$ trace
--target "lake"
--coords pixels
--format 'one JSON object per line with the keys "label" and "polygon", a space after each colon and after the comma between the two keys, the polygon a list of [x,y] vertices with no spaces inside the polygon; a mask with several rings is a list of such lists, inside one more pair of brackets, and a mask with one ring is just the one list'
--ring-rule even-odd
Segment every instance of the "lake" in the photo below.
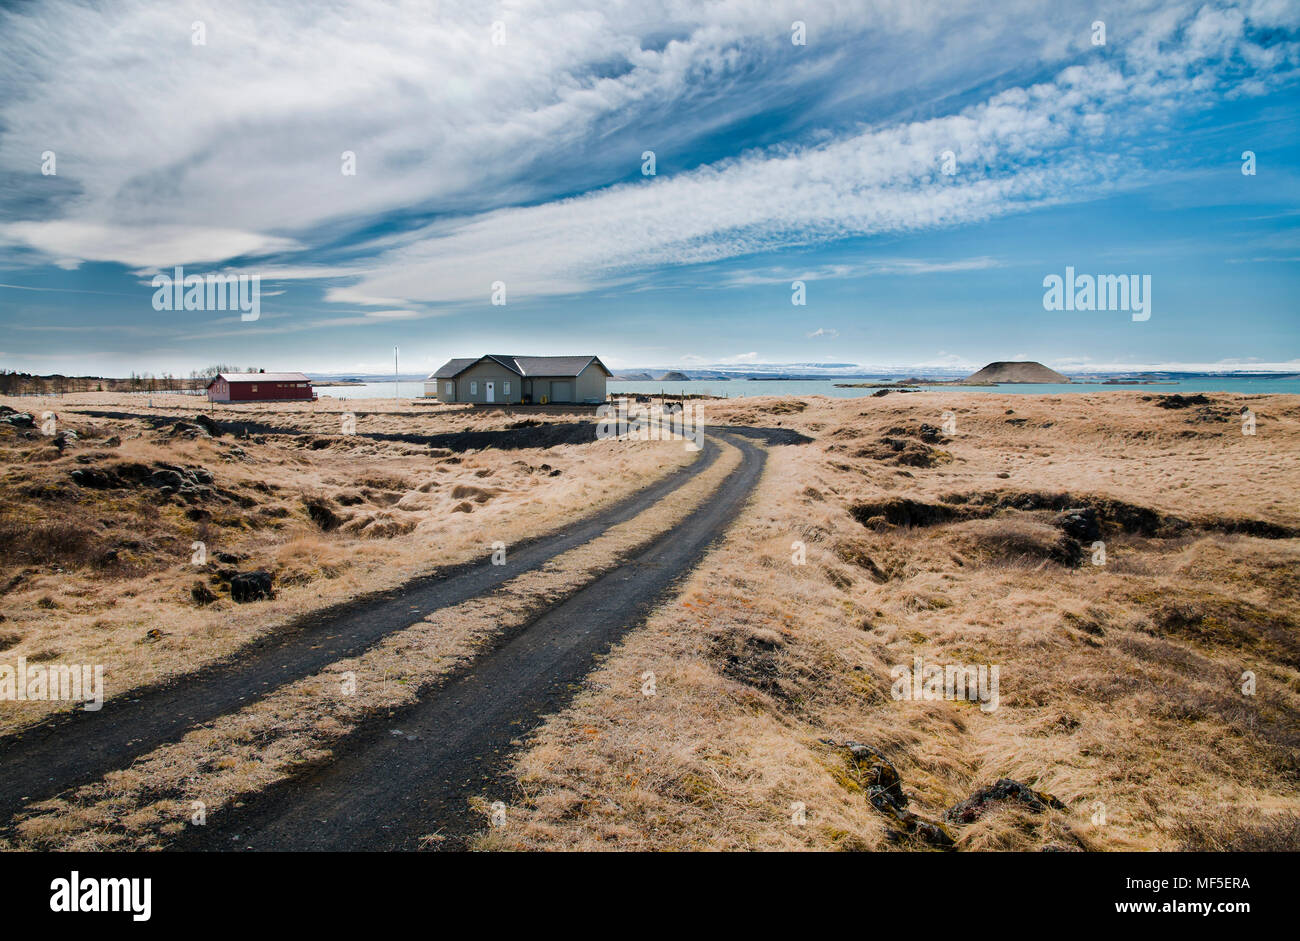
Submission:
{"label": "lake", "polygon": [[[1154,385],[1108,385],[1080,382],[1065,384],[1007,384],[994,386],[946,387],[918,387],[926,391],[940,394],[954,388],[961,391],[1025,394],[1068,394],[1125,391],[1158,394],[1205,392],[1226,392],[1248,394],[1300,394],[1300,378],[1289,376],[1280,378],[1262,377],[1199,377],[1176,380]],[[609,382],[607,388],[610,395],[649,394],[700,394],[733,397],[749,397],[763,395],[821,395],[838,398],[868,397],[878,390],[866,388],[835,388],[835,382],[891,382],[892,376],[878,379],[794,380],[752,381],[747,380],[668,382]],[[394,398],[394,382],[370,382],[362,385],[318,387],[317,392],[340,400]],[[423,381],[402,381],[396,385],[401,398],[423,398]]]}

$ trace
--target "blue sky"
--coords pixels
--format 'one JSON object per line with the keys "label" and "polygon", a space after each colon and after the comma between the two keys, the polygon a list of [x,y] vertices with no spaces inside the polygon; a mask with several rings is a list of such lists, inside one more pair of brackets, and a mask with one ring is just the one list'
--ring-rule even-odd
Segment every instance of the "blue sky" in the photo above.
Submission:
{"label": "blue sky", "polygon": [[[990,360],[1032,358],[1067,370],[1133,366],[1300,365],[1300,4],[1272,0],[1238,3],[831,2],[577,3],[556,0],[480,3],[71,3],[54,0],[0,11],[0,367],[41,373],[184,373],[216,362],[318,372],[386,372],[398,344],[404,372],[483,352],[596,353],[615,367],[793,362],[976,367]],[[154,311],[151,277],[181,264],[188,272],[260,275],[262,316],[253,323],[223,311]],[[1151,276],[1152,318],[1138,323],[1123,311],[1044,311],[1043,279],[1070,266],[1080,273]],[[805,282],[807,304],[791,305],[793,280]],[[356,154],[356,175],[341,173],[343,151]],[[506,284],[506,305],[489,302],[496,281]],[[1242,152],[1255,153],[1256,174],[1242,174]],[[654,151],[656,174],[643,175],[643,152]],[[805,24],[806,45],[791,43],[794,22]],[[41,173],[45,153],[55,154],[57,174]]]}

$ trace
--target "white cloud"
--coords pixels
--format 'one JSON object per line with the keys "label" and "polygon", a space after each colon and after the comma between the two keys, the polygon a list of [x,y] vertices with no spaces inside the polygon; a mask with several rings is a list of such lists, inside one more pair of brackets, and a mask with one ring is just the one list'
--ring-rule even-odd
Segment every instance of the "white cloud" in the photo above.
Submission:
{"label": "white cloud", "polygon": [[771,267],[728,273],[725,283],[730,286],[773,284],[788,284],[797,279],[810,283],[819,281],[867,277],[875,275],[917,275],[990,269],[1003,266],[1003,261],[988,256],[943,260],[888,257],[876,258],[853,264],[829,264],[810,268]]}
{"label": "white cloud", "polygon": [[165,268],[188,263],[218,262],[239,255],[291,250],[299,246],[295,241],[239,230],[176,225],[150,226],[113,225],[66,220],[0,223],[0,240],[23,245],[58,257],[63,267],[75,267],[82,261],[115,261],[129,266],[152,265]]}
{"label": "white cloud", "polygon": [[[1086,22],[1071,32],[1048,4],[1017,0],[993,7],[980,0],[831,2],[808,10],[809,46],[789,45],[790,11],[761,2],[672,0],[651,10],[632,0],[586,6],[567,0],[517,0],[498,14],[507,24],[505,47],[490,44],[490,17],[474,4],[358,0],[337,4],[222,2],[165,12],[143,0],[100,6],[52,0],[0,12],[0,163],[40,211],[0,215],[0,238],[72,267],[83,261],[116,261],[137,268],[219,263],[240,256],[275,256],[283,278],[334,278],[328,301],[410,312],[421,304],[484,301],[494,280],[506,281],[511,301],[636,283],[662,266],[689,266],[850,237],[966,224],[1036,206],[1089,197],[1140,179],[1142,136],[1171,111],[1253,86],[1240,77],[1242,62],[1271,74],[1253,77],[1254,94],[1295,73],[1295,48],[1255,46],[1245,39],[1247,24],[1295,25],[1296,7],[1262,0],[1237,9],[1183,2],[1099,3],[1094,14],[1111,25],[1106,56],[1091,47]],[[685,172],[673,164],[696,143],[803,89],[813,85],[827,98],[824,132]],[[311,253],[364,229],[376,257],[326,265]],[[951,100],[1044,64],[1052,80],[998,91],[952,112]],[[959,262],[885,259],[861,271],[904,274],[964,269]],[[922,121],[888,116],[901,92],[915,103],[918,88],[936,104]],[[660,152],[659,176],[606,186],[635,175],[642,148]],[[850,114],[880,115],[874,124],[846,128],[835,104],[854,101]],[[33,155],[58,153],[59,177],[39,177]],[[946,149],[956,155],[958,173],[944,177],[937,161]],[[207,46],[190,44],[190,23],[207,27]],[[339,172],[344,150],[356,153],[356,176]],[[852,38],[870,67],[835,44]],[[402,227],[366,227],[410,211]],[[1103,127],[1108,147],[1091,139]]]}

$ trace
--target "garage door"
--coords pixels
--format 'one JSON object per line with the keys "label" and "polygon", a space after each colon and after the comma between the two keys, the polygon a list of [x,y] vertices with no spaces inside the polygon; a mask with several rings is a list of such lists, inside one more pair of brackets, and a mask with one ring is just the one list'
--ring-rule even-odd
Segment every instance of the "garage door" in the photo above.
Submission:
{"label": "garage door", "polygon": [[551,382],[551,401],[556,402],[572,402],[572,384],[565,382]]}

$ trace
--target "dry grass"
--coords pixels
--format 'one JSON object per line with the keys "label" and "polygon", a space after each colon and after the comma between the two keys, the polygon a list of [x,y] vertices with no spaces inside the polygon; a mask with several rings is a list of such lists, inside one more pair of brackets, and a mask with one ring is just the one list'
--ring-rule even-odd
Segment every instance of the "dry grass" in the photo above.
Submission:
{"label": "dry grass", "polygon": [[[960,849],[1296,849],[1300,736],[1300,406],[1292,396],[1211,396],[1209,403],[1172,411],[1133,391],[1035,398],[948,390],[864,399],[755,399],[710,403],[712,422],[796,428],[815,442],[774,449],[755,499],[677,597],[599,665],[571,707],[550,718],[518,756],[507,826],[481,838],[483,849],[927,849],[871,804],[872,784],[830,739],[872,744],[898,769],[909,808],[930,822],[983,786],[1008,777],[1059,798],[1067,809],[1039,811],[1005,801],[969,824],[945,823]],[[310,607],[396,582],[427,566],[469,557],[580,512],[669,470],[685,457],[679,445],[631,444],[595,453],[589,446],[448,455],[409,443],[331,436],[337,403],[278,408],[275,418],[311,434],[166,441],[134,419],[87,419],[82,440],[62,455],[45,441],[0,438],[0,528],[23,553],[5,557],[5,655],[110,662],[110,676],[138,683],[214,656]],[[407,702],[528,611],[587,580],[694,504],[726,468],[722,462],[664,513],[661,507],[494,594],[414,625],[371,650],[215,722],[62,800],[33,807],[10,846],[90,849],[157,846],[184,824],[194,799],[214,810],[319,759],[360,719]],[[134,490],[67,492],[66,473],[85,452],[98,456],[89,466],[159,462],[204,465],[233,497],[196,522],[184,502]],[[280,598],[235,609],[227,597],[201,608],[190,600],[189,542],[202,524],[217,535],[209,548],[245,555],[240,568],[275,567]],[[919,656],[927,663],[998,665],[1001,702],[990,712],[969,701],[896,701],[890,670]],[[357,423],[391,433],[505,429],[521,415],[393,404]],[[1084,503],[1099,508],[1107,563],[1091,565],[1090,546],[1070,546],[1056,513]],[[1243,437],[1236,415],[1245,403],[1257,414],[1258,435]],[[339,674],[351,670],[361,679],[356,696],[339,696]],[[245,405],[230,411],[269,425],[264,408]],[[793,542],[806,543],[806,565],[793,565]],[[1245,672],[1255,675],[1255,695],[1241,692]],[[960,434],[940,433],[949,411]]]}
{"label": "dry grass", "polygon": [[[110,698],[211,662],[313,609],[394,586],[433,569],[486,555],[495,541],[512,544],[599,509],[670,472],[692,456],[677,442],[607,442],[457,453],[408,442],[367,438],[366,433],[415,435],[510,430],[521,421],[554,423],[584,420],[558,411],[532,418],[453,407],[378,402],[252,405],[217,410],[218,421],[248,420],[296,431],[291,434],[255,434],[247,438],[174,435],[166,416],[197,414],[192,396],[143,396],[83,394],[36,406],[30,398],[0,402],[37,415],[51,406],[59,415],[58,429],[79,435],[60,452],[48,436],[0,425],[0,594],[0,651],[6,657],[103,664]],[[261,569],[275,574],[275,599],[237,606],[229,597],[226,574]],[[212,480],[187,493],[167,493],[148,481],[161,465],[208,472]],[[70,704],[22,702],[0,708],[0,733],[16,730]],[[339,412],[355,409],[358,435],[339,435]],[[89,410],[158,416],[159,420],[86,416]],[[73,472],[105,475],[103,487],[74,483]],[[195,541],[206,545],[206,563],[192,565]],[[217,600],[199,604],[205,589]]]}
{"label": "dry grass", "polygon": [[723,443],[723,453],[714,464],[641,515],[610,529],[593,541],[554,558],[540,569],[519,575],[488,596],[442,610],[391,636],[361,656],[336,662],[324,671],[285,686],[253,705],[212,722],[65,797],[34,804],[20,814],[14,833],[0,841],[0,848],[78,850],[153,849],[165,844],[193,815],[196,800],[210,813],[266,788],[312,762],[326,760],[336,742],[366,718],[407,705],[491,640],[528,621],[536,612],[612,568],[637,547],[666,532],[709,495],[740,461],[739,450]]}
{"label": "dry grass", "polygon": [[[858,770],[827,739],[871,743],[896,766],[911,809],[931,822],[982,786],[1009,777],[1058,798],[1067,809],[1036,812],[1006,801],[969,824],[947,824],[961,850],[1262,848],[1295,850],[1300,713],[1300,540],[1240,534],[1297,532],[1300,515],[1300,404],[1291,396],[1211,396],[1208,406],[1172,412],[1129,392],[1048,397],[942,392],[844,401],[809,398],[801,411],[773,398],[711,404],[713,421],[794,427],[816,438],[811,446],[775,448],[754,503],[677,597],[603,661],[573,705],[549,719],[519,755],[514,770],[518,788],[504,828],[488,830],[478,844],[485,849],[920,849],[928,846],[873,807]],[[1000,704],[988,713],[972,702],[895,700],[890,670],[919,656],[931,664],[985,664],[1000,668]],[[1101,506],[1106,564],[1069,564],[1054,502]],[[1258,417],[1258,436],[1243,437],[1236,415],[1247,401]],[[955,413],[959,435],[934,435],[920,426],[942,426],[944,412]],[[807,564],[791,563],[796,540],[807,544]],[[1246,670],[1257,678],[1254,696],[1241,691]],[[655,675],[654,696],[642,694],[645,674]]]}

